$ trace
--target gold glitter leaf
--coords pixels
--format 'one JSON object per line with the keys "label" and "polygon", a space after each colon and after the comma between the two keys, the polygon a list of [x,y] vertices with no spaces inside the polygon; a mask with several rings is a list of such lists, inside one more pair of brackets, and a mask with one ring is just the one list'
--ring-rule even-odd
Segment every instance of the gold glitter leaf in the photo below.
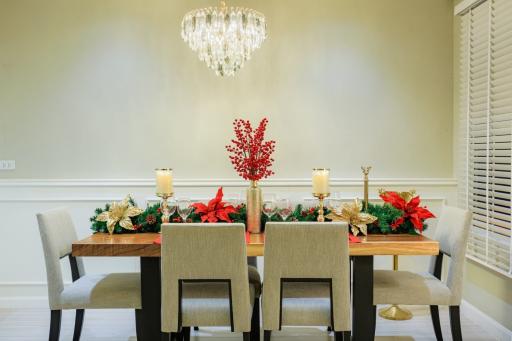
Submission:
{"label": "gold glitter leaf", "polygon": [[331,212],[325,218],[335,221],[340,221],[347,222],[349,225],[353,234],[356,236],[360,233],[367,236],[367,224],[375,222],[377,218],[367,213],[361,212],[362,208],[362,203],[357,198],[352,202],[346,203],[342,203],[339,208],[331,207]]}

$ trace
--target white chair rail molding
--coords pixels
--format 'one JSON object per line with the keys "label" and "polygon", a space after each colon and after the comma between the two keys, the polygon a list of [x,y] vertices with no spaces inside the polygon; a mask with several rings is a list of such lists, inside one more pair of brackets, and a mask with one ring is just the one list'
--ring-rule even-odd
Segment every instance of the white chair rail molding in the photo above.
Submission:
{"label": "white chair rail molding", "polygon": [[512,337],[512,0],[213,0],[89,1],[0,1],[0,341],[103,341],[220,341],[429,340],[510,341]]}

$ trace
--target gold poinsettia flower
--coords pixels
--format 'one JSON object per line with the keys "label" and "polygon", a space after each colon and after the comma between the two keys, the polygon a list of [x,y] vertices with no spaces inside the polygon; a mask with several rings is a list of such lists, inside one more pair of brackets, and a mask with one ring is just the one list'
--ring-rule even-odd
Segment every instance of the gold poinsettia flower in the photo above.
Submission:
{"label": "gold poinsettia flower", "polygon": [[342,221],[348,223],[354,236],[356,236],[360,233],[367,236],[367,225],[376,221],[377,217],[374,216],[367,213],[361,212],[362,208],[362,203],[357,198],[353,202],[343,203],[338,208],[332,207],[330,208],[331,212],[325,217],[333,221]]}
{"label": "gold poinsettia flower", "polygon": [[113,234],[116,224],[119,223],[119,225],[125,229],[130,230],[134,229],[131,218],[140,215],[143,211],[143,210],[130,204],[130,196],[127,196],[124,200],[120,202],[116,202],[112,203],[108,211],[102,212],[96,219],[96,221],[107,222],[107,228],[110,234]]}

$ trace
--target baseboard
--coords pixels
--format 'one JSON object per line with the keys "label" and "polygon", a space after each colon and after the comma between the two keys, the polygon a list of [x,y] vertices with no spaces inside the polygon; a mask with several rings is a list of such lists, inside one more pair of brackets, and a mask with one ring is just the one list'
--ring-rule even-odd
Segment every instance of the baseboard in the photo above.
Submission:
{"label": "baseboard", "polygon": [[512,331],[507,328],[468,302],[462,299],[461,305],[461,309],[465,314],[469,315],[477,321],[484,329],[496,331],[499,335],[499,340],[508,341],[512,341]]}

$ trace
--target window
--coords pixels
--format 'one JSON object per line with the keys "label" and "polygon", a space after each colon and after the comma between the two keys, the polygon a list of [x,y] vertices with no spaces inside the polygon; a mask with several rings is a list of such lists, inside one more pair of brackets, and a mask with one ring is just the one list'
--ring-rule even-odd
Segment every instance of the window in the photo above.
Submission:
{"label": "window", "polygon": [[473,218],[468,246],[468,257],[512,278],[511,259],[512,255],[511,230],[511,164],[512,134],[512,0],[488,0],[481,2],[460,15],[460,66],[459,109],[460,107],[458,164],[459,190],[459,204],[470,209],[473,213]]}

